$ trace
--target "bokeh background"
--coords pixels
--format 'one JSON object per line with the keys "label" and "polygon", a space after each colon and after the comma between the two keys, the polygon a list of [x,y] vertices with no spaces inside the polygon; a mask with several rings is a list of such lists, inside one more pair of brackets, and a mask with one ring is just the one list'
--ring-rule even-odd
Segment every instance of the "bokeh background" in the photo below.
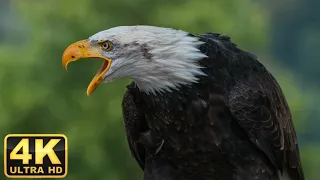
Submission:
{"label": "bokeh background", "polygon": [[[99,31],[121,25],[136,25],[141,24],[170,27],[180,29],[194,33],[217,32],[229,35],[238,46],[259,56],[261,60],[275,76],[281,85],[291,109],[300,144],[301,156],[306,178],[306,180],[320,180],[320,83],[319,79],[320,57],[320,0],[174,0],[47,0],[0,0],[0,136],[4,137],[9,133],[65,133],[69,141],[69,171],[66,180],[140,180],[142,173],[129,152],[121,115],[121,103],[126,84],[131,80],[122,80],[102,85],[88,98],[85,93],[88,84],[102,64],[99,60],[83,60],[71,65],[67,74],[61,67],[61,56],[65,48],[72,42],[86,38]],[[8,179],[1,174],[0,179]],[[4,168],[1,162],[0,169]]]}

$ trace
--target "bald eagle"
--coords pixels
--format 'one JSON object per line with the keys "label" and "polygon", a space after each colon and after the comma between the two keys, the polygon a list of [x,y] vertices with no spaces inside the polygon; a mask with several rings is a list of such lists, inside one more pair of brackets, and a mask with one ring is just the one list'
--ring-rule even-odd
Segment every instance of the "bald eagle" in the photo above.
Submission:
{"label": "bald eagle", "polygon": [[124,119],[128,143],[132,154],[144,172],[144,180],[304,180],[300,159],[296,134],[287,102],[276,80],[254,55],[240,49],[233,44],[229,37],[214,33],[208,33],[196,35],[180,30],[149,26],[120,26],[99,32],[86,39],[71,44],[65,51],[62,58],[62,65],[66,69],[68,63],[83,58],[102,58],[104,62],[101,68],[88,86],[87,92],[88,96],[95,90],[100,83],[107,82],[121,78],[130,78],[134,81],[128,86],[122,102]]}

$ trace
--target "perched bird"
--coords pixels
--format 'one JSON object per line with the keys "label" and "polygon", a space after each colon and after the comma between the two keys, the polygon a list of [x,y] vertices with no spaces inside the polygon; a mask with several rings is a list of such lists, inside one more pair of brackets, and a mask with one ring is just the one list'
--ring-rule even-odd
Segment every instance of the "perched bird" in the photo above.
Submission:
{"label": "perched bird", "polygon": [[128,86],[122,102],[124,119],[128,143],[131,151],[136,160],[144,172],[144,180],[304,180],[303,172],[300,161],[297,139],[289,107],[278,83],[266,68],[258,61],[257,57],[236,47],[231,41],[229,37],[214,33],[196,35],[180,30],[149,26],[120,26],[99,32],[84,40],[72,44],[64,51],[62,59],[62,64],[65,69],[68,63],[83,58],[103,58],[104,62],[101,68],[91,82],[87,90],[89,96],[100,83],[122,78],[132,78],[133,82]]}

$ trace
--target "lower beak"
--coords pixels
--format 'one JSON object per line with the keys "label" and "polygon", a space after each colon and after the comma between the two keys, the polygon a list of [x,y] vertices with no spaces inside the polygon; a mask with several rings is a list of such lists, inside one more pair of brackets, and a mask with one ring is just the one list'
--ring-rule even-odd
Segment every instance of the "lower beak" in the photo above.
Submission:
{"label": "lower beak", "polygon": [[104,79],[103,75],[107,72],[110,67],[112,60],[103,56],[100,54],[98,49],[89,46],[88,44],[88,40],[81,40],[70,45],[64,52],[62,58],[62,64],[63,68],[67,71],[67,65],[71,62],[76,61],[82,58],[100,58],[104,59],[102,66],[90,83],[87,89],[87,95],[89,96],[99,85],[103,80]]}

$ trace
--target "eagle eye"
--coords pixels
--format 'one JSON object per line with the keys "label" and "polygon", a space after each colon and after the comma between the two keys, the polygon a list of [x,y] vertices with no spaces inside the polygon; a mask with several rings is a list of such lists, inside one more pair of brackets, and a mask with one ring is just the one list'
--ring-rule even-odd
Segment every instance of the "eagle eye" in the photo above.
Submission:
{"label": "eagle eye", "polygon": [[102,50],[107,51],[111,50],[112,48],[112,43],[109,41],[103,41],[105,42],[101,42],[100,45]]}

